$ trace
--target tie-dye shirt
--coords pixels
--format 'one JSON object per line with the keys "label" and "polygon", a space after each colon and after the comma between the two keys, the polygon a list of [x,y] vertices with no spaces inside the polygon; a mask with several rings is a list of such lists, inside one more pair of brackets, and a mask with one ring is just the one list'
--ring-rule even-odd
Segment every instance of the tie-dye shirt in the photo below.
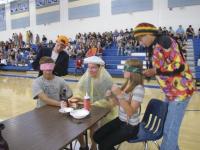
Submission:
{"label": "tie-dye shirt", "polygon": [[[191,96],[195,88],[193,82],[193,78],[190,70],[188,65],[185,61],[181,55],[179,50],[178,45],[173,39],[169,39],[171,40],[171,45],[169,49],[164,49],[161,45],[157,43],[154,47],[153,54],[153,66],[162,73],[158,74],[160,75],[156,75],[156,78],[167,98],[172,101],[176,99],[177,97],[180,101],[185,99],[189,96]],[[177,74],[171,75],[165,75],[166,72],[172,72],[175,70],[179,69],[182,65],[184,66],[184,70]]]}

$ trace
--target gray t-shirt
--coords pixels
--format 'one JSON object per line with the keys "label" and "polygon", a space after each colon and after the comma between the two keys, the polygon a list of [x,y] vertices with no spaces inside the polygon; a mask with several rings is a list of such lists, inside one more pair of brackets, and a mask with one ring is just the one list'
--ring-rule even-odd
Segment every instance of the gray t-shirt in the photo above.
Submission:
{"label": "gray t-shirt", "polygon": [[35,79],[33,83],[32,90],[33,99],[36,99],[37,101],[37,108],[38,108],[45,105],[45,102],[39,99],[38,96],[41,92],[43,92],[49,97],[56,100],[56,101],[60,101],[60,96],[64,88],[66,89],[66,93],[67,97],[70,97],[72,95],[72,91],[69,87],[64,79],[60,77],[56,76],[51,80],[47,80],[42,76],[41,76],[36,79]]}
{"label": "gray t-shirt", "polygon": [[[145,91],[143,86],[142,85],[138,85],[133,89],[132,93],[128,94],[125,95],[125,99],[130,102],[132,101],[136,101],[142,103],[144,97],[144,93]],[[127,115],[123,108],[120,105],[119,110],[119,119],[124,122],[127,122],[128,120],[128,123],[134,126],[138,124],[140,120],[139,119],[139,115],[138,111],[135,113],[129,118],[127,118]]]}

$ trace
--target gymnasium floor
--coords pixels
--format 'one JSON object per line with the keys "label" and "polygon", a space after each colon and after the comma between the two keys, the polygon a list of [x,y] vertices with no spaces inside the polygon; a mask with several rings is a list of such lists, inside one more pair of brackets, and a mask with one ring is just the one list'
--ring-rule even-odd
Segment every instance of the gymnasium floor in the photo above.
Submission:
{"label": "gymnasium floor", "polygon": [[[31,110],[35,108],[35,102],[32,98],[31,91],[32,83],[34,79],[37,75],[37,73],[33,72],[22,73],[16,72],[6,72],[0,71],[0,121],[13,117]],[[180,150],[199,150],[200,144],[200,92],[195,92],[188,106],[181,128],[179,140]],[[164,95],[155,81],[150,81],[149,83],[145,81],[145,97],[144,102],[142,105],[142,111],[143,113],[148,102],[151,98],[156,98],[163,99],[163,95]],[[130,144],[125,142],[120,146],[120,150],[143,150],[144,148],[142,143],[136,144]],[[80,76],[76,77],[72,76],[65,76],[65,78],[71,88],[75,88],[77,82]],[[124,81],[118,77],[113,80],[117,83],[121,83]],[[151,150],[157,149],[151,142],[149,145]]]}

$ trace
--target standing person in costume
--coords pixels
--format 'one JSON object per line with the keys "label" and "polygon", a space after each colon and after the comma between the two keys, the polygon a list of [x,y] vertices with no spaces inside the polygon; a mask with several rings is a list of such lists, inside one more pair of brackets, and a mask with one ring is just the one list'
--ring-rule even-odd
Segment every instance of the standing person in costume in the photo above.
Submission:
{"label": "standing person in costume", "polygon": [[40,63],[39,65],[39,61],[43,56],[47,56],[50,57],[54,60],[55,64],[54,71],[53,69],[53,74],[57,76],[65,76],[67,73],[69,57],[67,53],[64,50],[68,44],[69,41],[67,37],[62,35],[61,35],[57,38],[55,46],[52,48],[42,47],[39,51],[36,57],[36,58],[32,64],[32,67],[36,70],[40,70],[38,76],[40,76],[42,75],[42,71],[39,69]]}
{"label": "standing person in costume", "polygon": [[149,68],[143,72],[144,76],[151,77],[155,76],[159,84],[165,95],[165,100],[168,104],[168,112],[165,123],[162,143],[161,146],[161,150],[179,150],[178,142],[179,130],[184,116],[185,110],[187,106],[195,88],[193,82],[193,78],[189,67],[179,49],[177,44],[174,39],[166,35],[158,35],[158,29],[153,25],[149,23],[140,23],[135,27],[134,32],[135,37],[143,46],[148,47],[148,51],[152,51],[152,60],[153,68]]}

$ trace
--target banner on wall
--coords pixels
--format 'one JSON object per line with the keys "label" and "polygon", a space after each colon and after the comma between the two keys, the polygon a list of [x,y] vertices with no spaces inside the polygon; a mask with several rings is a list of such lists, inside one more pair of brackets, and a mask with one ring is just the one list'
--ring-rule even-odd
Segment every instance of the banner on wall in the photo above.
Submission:
{"label": "banner on wall", "polygon": [[28,12],[29,10],[29,0],[16,0],[18,1],[14,1],[10,2],[10,9],[11,15],[19,13]]}
{"label": "banner on wall", "polygon": [[48,7],[54,5],[58,5],[59,4],[59,0],[35,0],[36,8],[38,9],[39,8]]}
{"label": "banner on wall", "polygon": [[168,0],[168,8],[180,7],[191,6],[196,5],[200,5],[200,0]]}
{"label": "banner on wall", "polygon": [[35,0],[36,8],[36,24],[38,25],[40,25],[45,24],[43,25],[49,24],[55,22],[59,22],[60,20],[60,1],[58,0]]}
{"label": "banner on wall", "polygon": [[30,21],[29,4],[29,0],[16,0],[18,1],[14,1],[10,2],[10,6],[11,20],[11,28],[13,29],[24,28],[30,26]]}
{"label": "banner on wall", "polygon": [[125,13],[129,13],[141,11],[146,11],[153,10],[153,0],[112,0],[111,3],[111,13],[112,15]]}
{"label": "banner on wall", "polygon": [[99,0],[69,0],[68,7],[68,13],[70,21],[72,19],[80,19],[84,18],[95,17],[100,16],[100,4]]}
{"label": "banner on wall", "polygon": [[5,11],[5,4],[1,4],[3,5],[0,5],[0,31],[2,31],[6,30],[6,24]]}

